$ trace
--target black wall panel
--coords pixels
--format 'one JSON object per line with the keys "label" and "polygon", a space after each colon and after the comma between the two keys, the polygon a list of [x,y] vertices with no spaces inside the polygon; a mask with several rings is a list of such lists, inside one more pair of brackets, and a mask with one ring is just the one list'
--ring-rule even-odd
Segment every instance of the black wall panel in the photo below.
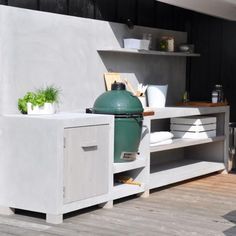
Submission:
{"label": "black wall panel", "polygon": [[173,7],[171,6],[169,6],[160,2],[158,2],[156,3],[155,18],[155,26],[159,28],[168,29],[173,29],[173,20],[172,16],[173,12]]}
{"label": "black wall panel", "polygon": [[148,0],[141,0],[137,1],[137,12],[136,10],[137,18],[137,25],[147,26],[151,27],[155,27],[155,11],[156,1],[154,0],[146,1]]}
{"label": "black wall panel", "polygon": [[22,8],[35,9],[35,10],[38,9],[38,0],[8,0],[7,2],[9,6],[22,7]]}
{"label": "black wall panel", "polygon": [[186,10],[164,4],[159,2],[155,0],[0,0],[0,4],[4,4],[12,6],[38,10],[51,12],[56,13],[67,14],[81,17],[98,19],[116,22],[126,23],[129,18],[134,24],[151,27],[156,27],[168,29],[178,30],[185,31]]}
{"label": "black wall panel", "polygon": [[231,107],[230,112],[231,121],[236,121],[236,43],[235,45],[236,39],[236,22],[226,22],[226,20],[223,24],[222,43],[222,53],[221,66],[222,64],[221,71],[221,80],[224,87],[226,97]]}
{"label": "black wall panel", "polygon": [[209,100],[212,87],[209,83],[210,79],[209,62],[211,59],[209,56],[209,38],[210,30],[209,17],[204,15],[200,15],[194,14],[193,19],[192,26],[194,30],[192,35],[195,46],[196,51],[201,53],[201,58],[195,58],[191,59],[192,61],[191,70],[190,93],[190,98],[193,100]]}
{"label": "black wall panel", "polygon": [[114,1],[108,0],[96,0],[95,3],[95,18],[97,19],[111,21],[116,21],[117,17],[117,0],[112,0]]}
{"label": "black wall panel", "polygon": [[70,0],[68,3],[69,7],[68,5],[69,12],[68,10],[69,15],[78,16],[80,17],[93,18],[95,17],[95,1],[93,0]]}
{"label": "black wall panel", "polygon": [[39,0],[39,9],[43,11],[46,11],[56,13],[67,14],[68,12],[68,0]]}
{"label": "black wall panel", "polygon": [[137,9],[136,11],[137,5],[137,1],[135,0],[117,0],[117,18],[116,20],[117,22],[126,23],[129,18],[135,25],[137,22]]}

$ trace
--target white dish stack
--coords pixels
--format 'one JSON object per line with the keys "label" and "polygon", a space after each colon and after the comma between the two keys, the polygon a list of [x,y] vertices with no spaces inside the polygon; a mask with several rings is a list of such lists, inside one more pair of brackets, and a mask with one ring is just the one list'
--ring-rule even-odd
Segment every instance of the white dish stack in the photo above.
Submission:
{"label": "white dish stack", "polygon": [[195,117],[194,116],[190,117],[172,118],[171,119],[171,133],[173,133],[174,137],[177,138],[182,138],[199,139],[215,137],[216,135],[216,117],[201,116],[197,116]]}

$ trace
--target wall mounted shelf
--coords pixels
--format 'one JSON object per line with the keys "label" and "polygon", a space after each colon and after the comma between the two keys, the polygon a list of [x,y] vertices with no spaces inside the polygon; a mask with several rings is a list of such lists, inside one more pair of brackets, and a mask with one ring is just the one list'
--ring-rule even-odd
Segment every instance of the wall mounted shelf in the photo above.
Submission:
{"label": "wall mounted shelf", "polygon": [[97,51],[100,53],[118,53],[135,54],[148,55],[165,56],[172,56],[189,57],[198,57],[201,55],[197,53],[193,53],[175,52],[166,52],[162,51],[146,50],[130,49],[118,48],[116,49],[98,49]]}

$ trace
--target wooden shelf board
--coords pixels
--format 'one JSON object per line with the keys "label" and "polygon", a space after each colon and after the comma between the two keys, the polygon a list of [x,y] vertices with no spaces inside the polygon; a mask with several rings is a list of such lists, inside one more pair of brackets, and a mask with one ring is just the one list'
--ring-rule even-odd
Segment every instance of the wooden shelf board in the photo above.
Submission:
{"label": "wooden shelf board", "polygon": [[112,199],[117,199],[128,196],[143,192],[145,191],[144,186],[140,186],[142,187],[136,185],[126,184],[115,184],[112,191]]}
{"label": "wooden shelf board", "polygon": [[201,55],[197,53],[192,53],[174,52],[157,51],[151,50],[144,50],[132,49],[118,48],[116,49],[100,49],[96,50],[100,53],[100,52],[107,53],[123,53],[134,54],[149,55],[166,56],[172,56],[189,57],[198,57]]}
{"label": "wooden shelf board", "polygon": [[146,166],[146,160],[142,158],[137,158],[136,160],[128,162],[120,163],[113,163],[113,174],[118,173],[134,169],[141,168]]}
{"label": "wooden shelf board", "polygon": [[225,169],[225,167],[224,163],[214,162],[205,161],[199,160],[184,159],[182,160],[170,162],[169,163],[156,166],[151,166],[150,183],[149,188],[151,189],[167,185],[174,183],[204,175],[215,172],[220,171]]}
{"label": "wooden shelf board", "polygon": [[227,102],[220,102],[216,103],[208,102],[194,101],[191,101],[187,102],[182,102],[177,104],[177,106],[190,107],[211,107],[222,106],[226,106],[228,105]]}
{"label": "wooden shelf board", "polygon": [[165,145],[152,146],[150,147],[150,151],[151,153],[155,152],[162,151],[179,148],[191,146],[196,145],[204,144],[214,142],[224,141],[225,140],[225,136],[217,136],[217,137],[202,139],[182,139],[184,138],[173,139],[173,143]]}

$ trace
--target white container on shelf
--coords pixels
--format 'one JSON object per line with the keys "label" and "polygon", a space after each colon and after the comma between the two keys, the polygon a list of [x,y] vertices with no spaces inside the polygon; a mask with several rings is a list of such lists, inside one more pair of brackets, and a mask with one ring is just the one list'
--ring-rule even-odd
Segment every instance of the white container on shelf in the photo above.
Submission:
{"label": "white container on shelf", "polygon": [[143,39],[141,40],[142,39],[126,38],[128,39],[124,39],[124,48],[129,49],[134,49],[149,50],[150,42],[150,40]]}
{"label": "white container on shelf", "polygon": [[147,89],[148,102],[148,106],[151,107],[155,107],[160,108],[165,107],[167,93],[168,87],[168,85],[149,85]]}

